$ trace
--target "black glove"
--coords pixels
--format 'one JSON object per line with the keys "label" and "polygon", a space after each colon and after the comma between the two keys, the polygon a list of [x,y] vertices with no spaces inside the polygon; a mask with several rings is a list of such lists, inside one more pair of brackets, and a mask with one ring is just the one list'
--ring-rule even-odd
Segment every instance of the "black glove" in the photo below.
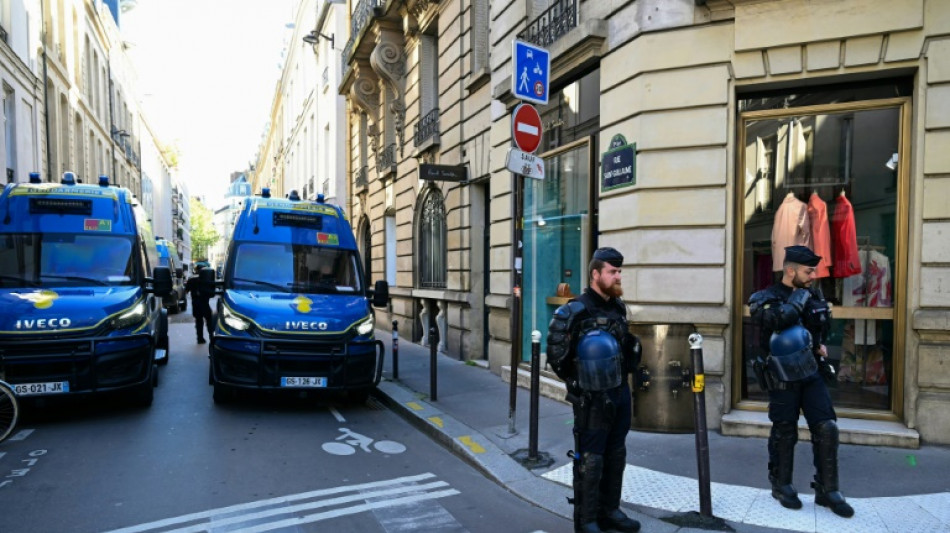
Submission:
{"label": "black glove", "polygon": [[795,289],[789,297],[786,303],[791,305],[800,313],[804,310],[805,305],[812,296],[810,291],[803,288]]}
{"label": "black glove", "polygon": [[834,368],[830,362],[824,357],[819,357],[818,360],[818,370],[822,377],[823,377],[827,384],[832,384],[836,383],[836,372]]}

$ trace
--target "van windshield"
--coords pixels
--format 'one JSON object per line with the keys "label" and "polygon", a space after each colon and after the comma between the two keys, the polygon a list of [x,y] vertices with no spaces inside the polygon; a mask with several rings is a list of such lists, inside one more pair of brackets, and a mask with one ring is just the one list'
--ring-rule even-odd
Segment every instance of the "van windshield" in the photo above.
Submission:
{"label": "van windshield", "polygon": [[260,243],[241,243],[236,245],[234,252],[233,273],[230,284],[233,289],[315,293],[359,293],[362,289],[356,255],[352,251],[311,245]]}
{"label": "van windshield", "polygon": [[40,234],[9,234],[0,236],[0,287],[7,288],[42,287],[74,287],[94,285],[133,285],[132,237],[113,235],[96,235],[57,233]]}

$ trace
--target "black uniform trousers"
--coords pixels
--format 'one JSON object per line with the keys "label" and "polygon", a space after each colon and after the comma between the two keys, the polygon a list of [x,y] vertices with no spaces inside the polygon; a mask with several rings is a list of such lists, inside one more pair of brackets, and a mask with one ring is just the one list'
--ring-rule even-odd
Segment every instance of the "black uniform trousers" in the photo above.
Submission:
{"label": "black uniform trousers", "polygon": [[213,313],[210,304],[210,299],[198,296],[192,298],[192,313],[195,320],[196,333],[198,339],[202,339],[204,329],[207,328],[208,338],[210,340],[213,329]]}
{"label": "black uniform trousers", "polygon": [[590,401],[583,404],[573,403],[575,425],[574,430],[579,448],[576,452],[603,455],[608,451],[625,446],[625,439],[630,427],[632,411],[630,389],[625,381],[621,386],[598,393],[592,393]]}
{"label": "black uniform trousers", "polygon": [[[814,435],[817,423],[827,420],[836,420],[836,414],[834,410],[830,395],[821,375],[816,373],[800,381],[783,383],[784,389],[769,391],[769,418],[773,424],[784,423],[796,424],[801,411],[804,415],[809,427]],[[769,461],[773,464],[779,464],[776,448],[772,438],[769,438]],[[819,466],[815,457],[815,467]]]}

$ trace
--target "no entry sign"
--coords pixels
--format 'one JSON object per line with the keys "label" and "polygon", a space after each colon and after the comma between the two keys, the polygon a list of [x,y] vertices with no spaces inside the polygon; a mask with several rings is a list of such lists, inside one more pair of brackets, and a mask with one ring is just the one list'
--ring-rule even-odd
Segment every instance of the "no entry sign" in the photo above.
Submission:
{"label": "no entry sign", "polygon": [[529,153],[534,153],[540,145],[542,133],[542,125],[540,115],[534,106],[522,103],[518,105],[514,110],[512,116],[512,133],[515,144],[519,150]]}

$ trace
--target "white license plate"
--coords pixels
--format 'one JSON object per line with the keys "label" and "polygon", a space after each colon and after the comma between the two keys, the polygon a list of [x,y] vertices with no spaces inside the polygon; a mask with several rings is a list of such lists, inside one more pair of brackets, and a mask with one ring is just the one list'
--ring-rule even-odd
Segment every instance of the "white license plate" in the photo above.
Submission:
{"label": "white license plate", "polygon": [[327,387],[327,378],[323,377],[281,377],[281,387],[313,387],[320,388]]}
{"label": "white license plate", "polygon": [[62,381],[60,382],[30,383],[13,385],[14,391],[16,395],[21,396],[44,394],[52,394],[65,393],[69,392],[69,381]]}

